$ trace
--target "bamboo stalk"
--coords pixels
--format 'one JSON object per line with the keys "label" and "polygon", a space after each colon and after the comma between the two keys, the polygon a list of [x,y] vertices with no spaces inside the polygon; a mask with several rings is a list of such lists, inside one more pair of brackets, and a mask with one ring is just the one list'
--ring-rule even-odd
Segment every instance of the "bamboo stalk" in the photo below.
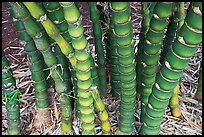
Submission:
{"label": "bamboo stalk", "polygon": [[8,135],[20,135],[20,108],[19,104],[20,96],[20,92],[18,88],[16,86],[16,82],[13,76],[13,74],[9,64],[9,62],[5,56],[3,49],[2,50],[2,89],[6,103],[7,115],[8,124],[8,128],[7,131]]}
{"label": "bamboo stalk", "polygon": [[[104,105],[101,99],[93,82],[91,67],[93,60],[92,56],[88,53],[87,46],[88,42],[83,34],[83,27],[81,23],[81,19],[79,10],[77,8],[73,2],[60,2],[60,3],[64,10],[65,16],[66,21],[67,19],[69,33],[72,39],[72,43],[73,47],[75,50],[75,54],[81,55],[82,56],[78,56],[76,64],[76,73],[80,73],[79,75],[76,75],[77,79],[77,84],[79,108],[81,115],[80,113],[80,118],[82,122],[82,125],[88,125],[86,126],[82,126],[82,134],[86,135],[87,134],[95,134],[94,127],[94,117],[93,113],[94,113],[92,104],[94,103],[94,106],[96,110],[100,113],[106,112]],[[104,127],[103,125],[109,123],[109,125],[111,124],[107,118],[105,121],[101,121],[102,123],[102,127],[104,133],[109,132],[110,132],[110,126],[106,126]],[[86,94],[87,97],[81,97],[79,94],[80,92]],[[82,73],[87,77],[81,77],[81,73]],[[90,109],[92,109],[91,110],[87,112],[85,108]],[[79,54],[77,53],[82,53],[81,52],[85,54]],[[91,71],[91,75],[89,75],[90,73]]]}
{"label": "bamboo stalk", "polygon": [[104,51],[103,47],[102,38],[102,30],[100,21],[99,12],[97,9],[95,2],[89,2],[90,16],[90,18],[93,24],[93,31],[95,44],[95,48],[97,55],[98,72],[99,76],[100,84],[101,96],[106,96],[107,84],[106,72],[105,65]]}
{"label": "bamboo stalk", "polygon": [[[166,107],[168,106],[172,91],[177,85],[182,75],[183,71],[183,70],[188,64],[190,60],[190,58],[195,52],[194,48],[197,48],[197,45],[201,43],[202,39],[202,7],[201,9],[202,3],[200,2],[194,2],[192,3],[191,3],[188,9],[186,17],[183,25],[179,31],[175,41],[174,42],[171,49],[168,52],[166,56],[165,61],[162,65],[160,70],[156,77],[156,81],[153,87],[153,89],[151,94],[148,100],[148,108],[144,116],[144,122],[143,122],[141,130],[141,134],[154,134],[156,135],[160,133],[160,130],[159,126],[161,125],[162,121],[162,116],[164,115]],[[183,53],[184,49],[186,51],[192,51]],[[171,93],[167,96],[166,95],[167,93]],[[178,48],[180,48],[183,50],[178,50]],[[193,20],[197,20],[196,22]],[[160,94],[156,93],[160,92]]]}
{"label": "bamboo stalk", "polygon": [[[112,2],[110,5],[111,12],[112,16],[113,26],[113,33],[115,36],[116,48],[115,46],[116,52],[116,56],[118,60],[118,64],[114,67],[118,68],[121,91],[120,92],[120,99],[121,99],[119,112],[120,112],[118,124],[118,133],[123,134],[131,134],[133,131],[133,125],[135,121],[134,115],[135,111],[136,99],[136,84],[135,57],[134,50],[132,41],[133,37],[132,30],[132,21],[130,15],[130,6],[128,2]],[[129,50],[124,50],[124,49],[128,49]],[[129,112],[130,110],[130,113],[126,113]]]}
{"label": "bamboo stalk", "polygon": [[[50,46],[50,45],[47,34],[40,31],[38,24],[35,22],[34,18],[31,17],[28,11],[25,6],[21,3],[12,3],[12,7],[17,17],[18,18],[22,20],[26,29],[26,30],[31,37],[33,38],[36,45],[36,47],[42,54],[45,62],[48,67],[50,67],[50,74],[53,79],[55,83],[55,89],[58,93],[60,98],[60,100],[62,107],[62,112],[66,109],[69,113],[66,114],[66,118],[69,119],[71,118],[71,111],[70,107],[71,107],[69,103],[65,105],[63,105],[67,98],[66,97],[65,92],[67,92],[67,86],[62,76],[62,72],[59,65],[57,65],[57,60],[53,52],[51,51]],[[67,132],[70,131],[71,131],[71,123],[68,130],[67,128]],[[65,106],[68,108],[63,108],[63,106]],[[63,117],[65,116],[64,114]]]}
{"label": "bamboo stalk", "polygon": [[149,26],[149,28],[146,34],[146,38],[144,42],[143,50],[142,55],[142,68],[143,70],[141,76],[141,90],[142,108],[141,107],[142,113],[141,118],[141,122],[143,122],[143,120],[146,108],[148,101],[148,99],[152,91],[152,87],[155,81],[156,73],[160,56],[160,51],[162,44],[163,40],[164,30],[167,24],[166,22],[168,17],[172,14],[172,3],[161,2],[157,2],[153,9],[152,8],[153,11]]}

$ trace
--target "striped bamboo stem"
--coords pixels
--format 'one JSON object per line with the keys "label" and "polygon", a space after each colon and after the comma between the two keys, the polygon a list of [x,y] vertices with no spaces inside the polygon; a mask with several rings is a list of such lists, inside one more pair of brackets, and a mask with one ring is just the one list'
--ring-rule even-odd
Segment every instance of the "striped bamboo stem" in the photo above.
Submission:
{"label": "striped bamboo stem", "polygon": [[29,67],[32,74],[32,78],[34,81],[34,85],[36,101],[37,113],[34,126],[35,125],[37,129],[39,129],[43,126],[42,125],[46,128],[47,128],[52,125],[52,122],[49,108],[48,95],[48,82],[46,79],[47,76],[44,70],[45,68],[45,64],[43,60],[42,54],[38,51],[33,40],[28,34],[26,31],[22,21],[20,19],[17,23],[16,21],[16,29],[19,33],[21,42],[23,45],[25,50],[28,57],[29,63]]}
{"label": "striped bamboo stem", "polygon": [[146,2],[142,2],[142,8],[141,13],[143,18],[142,21],[141,29],[140,34],[139,36],[140,40],[138,44],[138,51],[136,57],[137,57],[136,60],[137,66],[136,64],[137,79],[136,77],[137,85],[137,92],[138,90],[137,94],[140,94],[141,82],[141,73],[140,73],[142,70],[142,66],[141,62],[142,58],[142,48],[144,44],[143,45],[145,38],[146,32],[148,31],[150,19],[149,7],[150,3]]}
{"label": "striped bamboo stem", "polygon": [[[71,42],[71,38],[68,32],[68,28],[64,15],[63,9],[59,3],[60,2],[44,2],[43,4],[45,8],[47,11],[48,18],[56,25],[64,39],[69,43]],[[71,93],[71,76],[69,68],[70,63],[69,65],[67,58],[66,57],[61,51],[59,47],[55,42],[54,39],[52,44],[54,47],[54,53],[57,59],[57,62],[62,65],[63,71],[63,79],[64,79],[67,86],[68,86],[67,91],[68,96],[72,96],[73,94],[71,95],[72,91]],[[69,132],[72,121],[69,119],[69,115],[68,115],[61,113],[63,114],[62,117],[61,130],[64,132]],[[73,99],[68,97],[65,95],[64,97],[67,102],[64,102],[64,104],[62,104],[62,111],[65,112],[71,108],[66,107],[68,106],[66,105],[71,103],[73,107]],[[70,128],[67,128],[68,127]]]}
{"label": "striped bamboo stem", "polygon": [[[94,107],[99,113],[107,113],[105,109],[104,105],[99,95],[97,88],[94,84],[92,76],[91,66],[93,59],[89,52],[87,48],[88,42],[85,37],[83,33],[83,27],[81,23],[82,16],[81,16],[79,11],[74,3],[75,2],[60,2],[60,3],[64,10],[65,18],[67,20],[68,24],[68,30],[70,35],[72,39],[72,43],[73,47],[75,50],[75,55],[77,60],[76,63],[76,67],[77,87],[77,91],[79,106],[78,105],[81,115],[80,113],[80,118],[82,122],[82,134],[84,135],[91,134],[95,134],[94,127],[95,127],[94,120]],[[110,126],[105,126],[108,124],[110,125],[108,118],[104,118],[106,119],[101,119],[102,129],[104,133],[109,132],[110,132]],[[98,118],[103,118],[103,116],[101,117]]]}
{"label": "striped bamboo stem", "polygon": [[[31,17],[29,12],[26,8],[22,3],[12,3],[12,5],[11,5],[15,14],[17,18],[23,21],[25,27],[27,32],[33,39],[36,45],[36,48],[42,53],[44,60],[46,64],[49,68],[50,70],[50,74],[53,79],[55,83],[55,90],[58,92],[61,104],[62,110],[62,115],[64,118],[66,114],[66,118],[70,120],[71,120],[71,107],[69,103],[65,105],[63,105],[66,101],[67,103],[65,92],[67,92],[67,86],[62,76],[62,70],[58,64],[57,65],[57,60],[54,54],[51,50],[49,41],[48,37],[46,33],[41,32],[39,25],[38,25],[35,20],[32,16]],[[71,131],[71,121],[69,125],[70,126],[64,126],[68,129],[65,131]],[[63,125],[62,123],[61,128],[63,128],[64,124]],[[63,106],[66,106],[66,108],[63,108]],[[63,113],[64,112],[65,110],[65,113]]]}
{"label": "striped bamboo stem", "polygon": [[20,108],[19,104],[20,96],[20,92],[18,88],[16,86],[16,82],[14,76],[13,78],[13,73],[10,67],[9,61],[8,60],[5,56],[3,49],[2,50],[2,90],[5,98],[6,103],[7,115],[8,125],[7,134],[10,135],[20,135]]}
{"label": "striped bamboo stem", "polygon": [[142,104],[141,109],[142,113],[141,117],[141,121],[143,122],[143,118],[146,110],[146,106],[148,102],[148,99],[152,91],[152,87],[155,81],[156,74],[158,63],[160,57],[160,53],[163,40],[164,30],[166,28],[167,22],[166,24],[167,19],[172,13],[172,2],[157,2],[154,8],[152,17],[150,21],[150,25],[148,30],[146,34],[146,37],[143,48],[142,60],[143,70],[141,76],[142,77],[141,82],[141,100]]}
{"label": "striped bamboo stem", "polygon": [[135,57],[133,43],[133,37],[132,22],[130,12],[130,6],[128,2],[114,2],[110,3],[110,8],[112,13],[113,29],[113,34],[115,35],[116,47],[116,51],[119,65],[115,66],[118,68],[121,89],[120,94],[120,100],[121,98],[119,113],[120,111],[118,126],[118,132],[124,134],[130,134],[133,132],[134,128],[133,123],[134,125],[135,120],[134,115],[135,111],[136,99],[136,84]]}
{"label": "striped bamboo stem", "polygon": [[[143,14],[142,26],[140,34],[140,40],[138,44],[138,51],[136,57],[136,63],[137,63],[136,67],[136,71],[137,77],[136,76],[137,88],[136,86],[137,90],[137,95],[138,97],[140,93],[141,95],[141,90],[142,82],[141,84],[142,73],[141,73],[143,70],[142,59],[144,43],[146,38],[146,34],[149,28],[150,21],[153,11],[154,7],[156,3],[157,2],[152,2],[150,3],[146,2],[142,2],[142,16]],[[141,116],[142,116],[144,112],[142,109],[141,114],[142,112]],[[154,64],[153,68],[157,67]],[[140,119],[142,122],[142,117]],[[143,108],[144,107],[140,108],[143,109]],[[144,105],[143,103],[142,105]],[[142,98],[141,99],[142,101]]]}
{"label": "striped bamboo stem", "polygon": [[[119,65],[117,49],[117,44],[116,42],[114,32],[113,34],[114,22],[112,17],[113,11],[111,10],[109,11],[110,17],[109,28],[107,36],[108,36],[107,43],[107,58],[110,58],[111,65],[110,74],[111,91],[112,96],[117,97],[121,96],[120,95],[121,88],[120,85],[120,79],[118,65]],[[110,4],[109,2],[109,6],[110,8]]]}
{"label": "striped bamboo stem", "polygon": [[25,27],[22,21],[17,19],[11,7],[8,8],[10,8],[10,12],[13,12],[13,16],[11,16],[15,22],[16,28],[16,29],[19,33],[20,37],[19,35],[20,42],[23,46],[28,58],[29,63],[29,67],[32,74],[32,79],[34,80],[34,84],[36,101],[37,114],[35,118],[35,125],[37,129],[39,129],[43,126],[42,125],[46,128],[52,125],[52,122],[49,108],[48,97],[48,84],[46,78],[47,75],[44,70],[46,65],[45,64],[42,55],[37,49],[33,40],[28,34],[25,29]]}
{"label": "striped bamboo stem", "polygon": [[156,135],[160,133],[160,126],[162,122],[162,118],[169,103],[169,99],[171,98],[173,90],[177,85],[183,73],[183,69],[187,66],[189,62],[191,57],[195,54],[197,47],[197,45],[201,43],[202,41],[202,2],[192,2],[189,7],[187,11],[187,14],[185,18],[184,23],[181,28],[178,32],[178,34],[172,46],[168,52],[166,56],[165,61],[162,63],[161,68],[159,72],[156,77],[156,81],[153,87],[152,92],[148,100],[148,103],[144,117],[144,121],[141,128],[141,134],[147,134]]}
{"label": "striped bamboo stem", "polygon": [[[160,63],[162,63],[164,60],[165,56],[172,46],[173,43],[178,31],[183,24],[184,23],[184,19],[183,18],[185,17],[184,8],[184,2],[176,2],[174,6],[174,11],[172,15],[169,19],[169,23],[167,27],[166,38],[164,40],[163,51],[161,53]],[[172,113],[173,116],[178,117],[181,115],[181,111],[178,105],[179,101],[178,97],[179,91],[179,82],[177,86],[173,91],[173,92],[172,96],[170,100],[170,105]],[[171,105],[175,103],[173,102],[177,103],[175,105]]]}

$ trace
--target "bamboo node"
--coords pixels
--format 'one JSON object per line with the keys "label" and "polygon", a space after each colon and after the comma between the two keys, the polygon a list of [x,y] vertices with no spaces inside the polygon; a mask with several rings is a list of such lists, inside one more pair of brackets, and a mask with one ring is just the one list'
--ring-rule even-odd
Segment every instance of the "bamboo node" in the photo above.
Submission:
{"label": "bamboo node", "polygon": [[8,72],[10,68],[9,66],[5,66],[2,70],[2,74],[7,73],[8,73]]}
{"label": "bamboo node", "polygon": [[92,91],[97,89],[97,86],[91,86],[90,89]]}
{"label": "bamboo node", "polygon": [[156,19],[160,19],[160,18],[157,14],[153,14],[153,17]]}
{"label": "bamboo node", "polygon": [[74,55],[74,53],[69,53],[66,57],[69,59],[73,57]]}
{"label": "bamboo node", "polygon": [[40,17],[37,21],[36,19],[37,22],[42,22],[46,20],[47,20],[47,15],[46,14],[41,16]]}
{"label": "bamboo node", "polygon": [[202,16],[202,12],[200,11],[199,7],[193,7],[193,11],[197,14],[201,16]]}
{"label": "bamboo node", "polygon": [[185,22],[185,23],[187,27],[187,28],[196,33],[201,33],[202,35],[202,30],[195,29],[188,25],[186,21]]}
{"label": "bamboo node", "polygon": [[13,17],[14,18],[12,18],[14,22],[18,21],[18,19]]}
{"label": "bamboo node", "polygon": [[72,23],[70,22],[66,22],[69,23],[67,24],[71,26],[75,26],[79,27],[79,26],[82,22],[82,15],[80,15],[77,21]]}
{"label": "bamboo node", "polygon": [[27,42],[23,40],[19,40],[20,45],[24,46],[28,43]]}
{"label": "bamboo node", "polygon": [[43,33],[42,35],[42,32],[39,32],[33,37],[37,39],[42,37]]}

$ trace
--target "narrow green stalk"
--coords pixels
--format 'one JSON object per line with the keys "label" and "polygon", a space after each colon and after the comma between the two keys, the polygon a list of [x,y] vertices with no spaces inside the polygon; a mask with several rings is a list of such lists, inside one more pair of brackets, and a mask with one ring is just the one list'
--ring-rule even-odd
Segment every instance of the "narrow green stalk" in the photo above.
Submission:
{"label": "narrow green stalk", "polygon": [[184,2],[176,2],[178,9],[178,19],[179,17],[178,29],[180,29],[184,23],[185,15],[184,3],[185,4]]}
{"label": "narrow green stalk", "polygon": [[17,90],[16,83],[16,82],[13,76],[13,74],[9,64],[9,62],[5,56],[3,49],[2,50],[2,89],[6,103],[7,115],[8,124],[8,128],[7,131],[8,135],[20,135],[20,108],[19,104],[20,96],[20,92],[18,88]]}
{"label": "narrow green stalk", "polygon": [[99,74],[100,86],[97,88],[100,88],[101,92],[101,96],[106,96],[107,86],[107,81],[106,74],[105,63],[104,52],[102,40],[102,30],[100,20],[99,10],[98,12],[95,2],[89,2],[90,16],[90,18],[93,24],[93,32],[95,44],[95,48],[97,56],[98,74]]}
{"label": "narrow green stalk", "polygon": [[165,61],[162,63],[161,68],[158,74],[157,74],[155,83],[152,89],[152,93],[149,97],[145,115],[144,116],[144,121],[141,128],[141,134],[154,135],[158,135],[160,132],[160,126],[163,120],[162,118],[169,103],[169,99],[171,98],[173,90],[177,85],[183,73],[184,68],[187,66],[190,61],[190,58],[195,54],[197,47],[197,45],[201,43],[202,41],[202,2],[192,2],[189,7],[187,13],[184,23],[179,31],[177,36],[172,46],[168,52],[165,58]]}

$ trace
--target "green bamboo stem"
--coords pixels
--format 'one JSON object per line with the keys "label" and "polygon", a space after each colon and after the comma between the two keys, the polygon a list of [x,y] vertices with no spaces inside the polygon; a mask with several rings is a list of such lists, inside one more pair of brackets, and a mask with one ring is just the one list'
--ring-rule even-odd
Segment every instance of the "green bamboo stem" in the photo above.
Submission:
{"label": "green bamboo stem", "polygon": [[[77,89],[78,101],[79,105],[78,105],[81,115],[80,113],[80,118],[82,122],[82,134],[84,135],[91,134],[95,134],[94,127],[95,127],[94,120],[94,114],[93,103],[96,110],[100,112],[106,112],[105,108],[100,110],[104,105],[101,99],[100,98],[99,93],[94,90],[98,88],[94,86],[91,69],[91,65],[93,60],[92,56],[88,53],[87,46],[88,42],[83,34],[83,27],[81,23],[81,18],[80,13],[76,6],[73,2],[60,2],[60,3],[64,10],[65,18],[67,20],[68,24],[68,30],[70,35],[72,39],[72,43],[73,47],[75,50],[76,60],[77,58],[76,65]],[[109,123],[110,124],[108,120],[104,120],[106,121],[100,121],[102,122],[102,128],[103,132],[110,132],[110,128],[106,126],[104,128],[103,124]],[[93,96],[94,93],[97,96]]]}
{"label": "green bamboo stem", "polygon": [[107,86],[107,81],[106,74],[105,63],[104,52],[102,40],[102,30],[100,20],[99,10],[98,12],[95,2],[89,2],[88,5],[89,3],[90,14],[90,18],[93,24],[93,32],[95,44],[95,48],[97,56],[98,73],[99,75],[100,85],[99,85],[101,92],[101,96],[106,96]]}
{"label": "green bamboo stem", "polygon": [[[36,88],[35,89],[36,104],[37,112],[37,116],[40,116],[40,120],[39,117],[35,117],[35,121],[33,122],[37,123],[33,125],[35,125],[37,129],[41,128],[42,124],[41,126],[39,123],[43,124],[45,128],[46,128],[52,125],[52,122],[49,108],[48,97],[48,93],[47,88],[48,90],[48,84],[46,78],[48,76],[45,72],[44,70],[46,65],[45,64],[43,60],[42,54],[37,50],[33,40],[28,34],[25,29],[25,27],[22,21],[16,19],[16,17],[14,13],[13,14],[13,16],[11,16],[16,23],[16,29],[19,33],[20,37],[20,42],[24,47],[24,49],[26,52],[28,59],[30,65],[29,66],[30,69],[32,74],[32,77],[35,83],[34,84]],[[13,11],[10,6],[10,12],[13,12]],[[34,80],[39,80],[38,82]]]}
{"label": "green bamboo stem", "polygon": [[3,49],[2,50],[2,89],[4,96],[6,100],[7,117],[8,123],[8,127],[7,131],[8,135],[20,135],[20,112],[19,99],[20,101],[19,95],[20,91],[16,88],[16,82],[13,76],[13,74],[9,64],[9,62],[5,56]]}
{"label": "green bamboo stem", "polygon": [[[195,54],[197,47],[197,45],[201,43],[202,39],[202,3],[200,2],[192,2],[189,7],[187,13],[184,23],[179,31],[177,36],[173,44],[171,49],[168,52],[165,59],[164,63],[162,63],[161,68],[158,74],[157,74],[155,83],[153,87],[151,95],[149,96],[148,103],[144,117],[144,121],[142,125],[141,132],[141,134],[151,134],[157,135],[161,132],[159,127],[163,121],[162,118],[165,112],[165,110],[169,103],[169,99],[171,98],[173,90],[177,85],[183,73],[183,69],[187,66],[189,62],[191,57]],[[185,53],[182,51],[186,51]]]}
{"label": "green bamboo stem", "polygon": [[[41,54],[37,49],[32,38],[30,37],[26,31],[22,21],[20,20],[19,19],[16,23],[16,29],[19,33],[20,35],[20,41],[23,45],[27,55],[28,55],[29,67],[31,71],[34,82],[38,82],[38,84],[42,86],[43,84],[47,85],[42,91],[35,90],[36,98],[36,107],[39,108],[48,108],[49,105],[48,100],[48,93],[47,89],[48,89],[47,81],[45,80],[46,78],[46,74],[43,72],[45,68],[44,67],[44,63],[42,59],[43,59]],[[44,95],[44,97],[40,97],[40,95]],[[37,57],[37,59],[33,58],[36,57]],[[37,76],[38,78],[38,79],[36,78]],[[39,102],[37,101],[40,100]],[[38,81],[35,81],[36,80]]]}
{"label": "green bamboo stem", "polygon": [[[46,2],[42,4],[44,5],[44,6],[47,11],[48,18],[56,25],[62,35],[65,40],[69,43],[71,42],[71,38],[68,32],[68,27],[66,21],[64,17],[63,9],[58,2]],[[68,86],[67,91],[68,96],[72,96],[71,93],[71,75],[70,73],[68,61],[66,57],[61,51],[58,45],[53,42],[54,49],[54,53],[57,59],[58,64],[61,64],[63,69],[63,79],[64,79],[67,86]],[[64,114],[62,116],[61,130],[64,132],[68,132],[71,128],[72,122],[70,119],[71,111],[69,107],[68,107],[71,101],[73,105],[73,99],[68,97],[65,94],[64,99],[65,101],[63,105],[62,103],[62,112],[64,112],[68,111],[67,113],[69,113],[68,117],[66,113]]]}
{"label": "green bamboo stem", "polygon": [[[67,19],[68,25],[68,30],[70,35],[72,39],[72,44],[75,51],[75,55],[77,60],[76,63],[76,71],[77,85],[76,89],[77,93],[77,105],[79,112],[79,114],[77,115],[82,122],[82,133],[83,135],[90,134],[95,134],[95,130],[94,129],[95,125],[94,120],[94,112],[93,99],[89,88],[90,88],[93,82],[91,76],[91,66],[89,58],[90,54],[84,49],[86,48],[88,43],[85,38],[83,34],[83,27],[80,21],[78,22],[80,16],[80,12],[79,11],[73,2],[70,2],[66,3],[60,2],[60,3],[63,8],[66,21]],[[80,95],[84,93],[86,95]],[[68,5],[69,7],[66,6]],[[84,67],[81,66],[83,65]]]}
{"label": "green bamboo stem", "polygon": [[142,82],[141,87],[141,97],[143,105],[142,106],[141,110],[142,110],[141,120],[143,123],[143,119],[145,112],[146,106],[148,102],[148,98],[152,91],[152,87],[155,81],[156,73],[157,68],[159,59],[160,57],[160,53],[163,40],[164,30],[167,24],[166,22],[168,17],[172,14],[172,3],[164,2],[157,2],[155,6],[154,7],[152,18],[151,17],[149,28],[146,34],[146,37],[143,48],[142,61],[142,65],[143,65],[142,69],[143,69],[141,76],[142,76],[141,81]]}
{"label": "green bamboo stem", "polygon": [[[110,17],[109,28],[107,36],[108,36],[107,43],[107,49],[106,47],[107,54],[107,58],[112,60],[108,61],[111,63],[110,80],[111,88],[111,92],[112,96],[117,97],[119,97],[121,89],[120,85],[119,70],[117,66],[119,65],[118,58],[117,49],[116,51],[117,47],[117,42],[116,44],[115,36],[113,32],[114,22],[112,16],[113,13],[110,9]],[[110,3],[109,4],[110,6]]]}
{"label": "green bamboo stem", "polygon": [[[162,50],[161,55],[160,62],[163,62],[165,57],[165,56],[172,46],[173,43],[178,31],[183,24],[184,22],[185,13],[184,12],[184,2],[176,2],[174,7],[174,11],[172,15],[169,19],[169,23],[167,27],[166,38],[165,37],[164,41],[163,52]],[[172,96],[170,100],[170,105],[171,109],[172,113],[173,116],[178,117],[181,115],[181,111],[178,105],[178,104],[174,106],[171,105],[173,102],[177,101],[178,103],[179,86],[179,84],[178,82],[177,88],[174,89],[173,92]],[[174,92],[178,92],[177,94],[174,94]],[[174,99],[175,101],[173,101]]]}
{"label": "green bamboo stem", "polygon": [[[62,108],[62,113],[64,109],[66,112],[70,112],[63,115],[61,116],[71,120],[71,111],[66,111],[71,109],[69,108],[71,107],[69,103],[68,102],[69,105],[63,105],[67,98],[64,96],[66,96],[65,92],[67,92],[67,86],[62,76],[62,72],[61,71],[60,66],[57,65],[57,60],[53,52],[51,51],[50,46],[50,45],[47,34],[40,31],[38,24],[35,22],[34,18],[31,17],[28,11],[24,6],[24,5],[20,3],[16,4],[17,3],[12,3],[12,7],[17,17],[22,20],[26,29],[26,30],[31,37],[33,38],[36,45],[36,48],[42,53],[44,60],[46,64],[50,69],[50,74],[53,79],[55,83],[55,89],[58,93],[60,97],[61,106]],[[67,125],[66,128],[66,132],[72,131],[71,130],[71,122],[68,127]],[[63,128],[63,124],[62,123],[61,128]],[[66,108],[62,107],[64,106],[68,107]]]}
{"label": "green bamboo stem", "polygon": [[[76,59],[73,53],[73,47],[63,38],[58,29],[47,16],[43,9],[34,2],[24,2],[24,4],[27,8],[33,17],[42,24],[46,31],[49,36],[56,41],[56,42],[59,46],[62,52],[69,60],[73,67],[75,67],[76,63]],[[34,12],[37,11],[39,12]]]}
{"label": "green bamboo stem", "polygon": [[[116,46],[117,44],[116,51],[116,55],[118,59],[118,64],[115,66],[118,67],[120,83],[121,88],[120,97],[121,99],[119,113],[120,111],[118,126],[118,132],[122,134],[130,134],[133,132],[134,128],[133,123],[134,125],[135,120],[134,115],[135,111],[136,99],[136,83],[135,58],[133,45],[132,40],[133,40],[132,23],[130,15],[130,6],[128,2],[113,2],[110,4],[110,8],[112,13],[113,29],[113,33],[115,36]],[[123,50],[126,49],[128,50]]]}
{"label": "green bamboo stem", "polygon": [[[137,95],[141,94],[141,90],[142,82],[141,84],[142,73],[141,73],[143,69],[142,68],[142,58],[143,48],[145,40],[145,37],[147,32],[149,28],[149,25],[153,10],[154,7],[156,3],[154,3],[142,2],[142,15],[143,17],[140,35],[140,40],[138,44],[138,51],[136,57],[136,63],[137,63],[136,67],[136,71],[137,77],[136,76],[137,86]],[[144,113],[143,110],[143,108],[140,109],[142,109],[141,113]],[[140,118],[141,120],[142,122],[142,117]],[[142,115],[144,114],[140,114]]]}
{"label": "green bamboo stem", "polygon": [[[68,29],[67,23],[64,17],[64,13],[63,9],[59,3],[60,2],[44,2],[43,4],[46,9],[48,13],[48,16],[57,27],[59,29],[60,33],[65,40],[71,45],[71,38],[69,34]],[[69,66],[70,72],[71,70],[71,75],[73,79],[73,84],[76,85],[75,74],[76,73],[74,69],[71,65],[69,61],[68,62],[68,66],[65,67],[65,64],[64,67],[67,68],[67,70]],[[56,47],[57,47],[56,43],[55,46]],[[61,52],[60,54],[63,52],[59,51]],[[58,47],[57,49],[59,49]]]}

